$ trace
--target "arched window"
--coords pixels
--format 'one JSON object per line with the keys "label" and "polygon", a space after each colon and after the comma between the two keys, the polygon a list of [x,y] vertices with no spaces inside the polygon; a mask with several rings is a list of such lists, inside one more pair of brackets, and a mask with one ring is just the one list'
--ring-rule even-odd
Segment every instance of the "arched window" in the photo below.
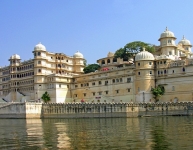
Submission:
{"label": "arched window", "polygon": [[41,69],[38,69],[38,72],[41,73]]}
{"label": "arched window", "polygon": [[108,58],[107,63],[110,63],[110,59],[109,60]]}
{"label": "arched window", "polygon": [[165,75],[167,73],[165,69],[164,72]]}
{"label": "arched window", "polygon": [[183,67],[182,71],[185,72],[185,68]]}
{"label": "arched window", "polygon": [[41,52],[38,52],[38,56],[42,55],[41,54]]}
{"label": "arched window", "polygon": [[117,62],[117,58],[113,58],[113,62]]}
{"label": "arched window", "polygon": [[102,64],[105,64],[105,60],[102,60]]}

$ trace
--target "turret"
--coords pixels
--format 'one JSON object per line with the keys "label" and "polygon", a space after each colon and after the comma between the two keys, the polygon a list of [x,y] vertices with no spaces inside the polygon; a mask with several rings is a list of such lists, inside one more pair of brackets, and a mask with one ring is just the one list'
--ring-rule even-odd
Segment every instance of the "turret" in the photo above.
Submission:
{"label": "turret", "polygon": [[188,52],[191,53],[191,48],[192,46],[189,40],[188,40],[183,36],[182,40],[178,42],[180,43],[177,44],[181,44],[185,51],[186,54]]}
{"label": "turret", "polygon": [[78,73],[82,73],[84,68],[84,59],[83,54],[82,54],[78,51],[73,55],[74,61],[74,72]]}
{"label": "turret", "polygon": [[168,55],[175,55],[176,51],[175,53],[176,46],[175,43],[176,37],[175,37],[173,32],[169,31],[167,27],[166,26],[166,30],[162,33],[161,34],[159,39],[157,40],[160,41],[161,50],[161,54]]}
{"label": "turret", "polygon": [[143,50],[143,51],[137,54],[135,58],[135,67],[136,65],[135,76],[136,80],[135,81],[135,87],[136,101],[139,102],[147,102],[151,101],[152,97],[151,90],[152,87],[155,87],[154,67],[154,58],[153,54],[152,54],[144,49]]}

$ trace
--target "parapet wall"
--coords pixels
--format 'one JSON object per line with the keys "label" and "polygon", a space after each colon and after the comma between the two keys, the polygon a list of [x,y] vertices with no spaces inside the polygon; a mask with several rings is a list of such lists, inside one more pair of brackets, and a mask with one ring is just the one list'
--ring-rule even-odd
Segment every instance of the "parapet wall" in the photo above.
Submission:
{"label": "parapet wall", "polygon": [[45,104],[39,103],[5,103],[0,105],[0,118],[102,118],[106,117],[107,118],[112,117],[110,118],[117,117],[138,117],[157,116],[188,115],[193,115],[193,102],[187,102],[173,103],[167,102],[169,103],[64,103],[66,104],[60,103],[49,103]]}

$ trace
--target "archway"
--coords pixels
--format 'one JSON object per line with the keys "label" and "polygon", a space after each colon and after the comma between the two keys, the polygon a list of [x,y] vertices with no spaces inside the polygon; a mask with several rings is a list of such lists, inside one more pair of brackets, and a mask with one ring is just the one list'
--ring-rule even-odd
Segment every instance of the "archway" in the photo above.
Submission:
{"label": "archway", "polygon": [[178,102],[178,98],[176,96],[173,100],[174,103]]}

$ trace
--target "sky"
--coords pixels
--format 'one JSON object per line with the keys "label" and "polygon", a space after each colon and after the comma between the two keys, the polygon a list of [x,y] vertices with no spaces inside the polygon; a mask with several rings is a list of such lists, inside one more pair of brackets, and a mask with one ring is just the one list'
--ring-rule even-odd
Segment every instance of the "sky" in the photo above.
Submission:
{"label": "sky", "polygon": [[97,59],[103,58],[107,56],[108,52],[113,52],[130,42],[137,41],[141,41],[157,45],[159,45],[158,39],[167,26],[169,30],[173,32],[177,38],[176,43],[177,43],[182,39],[183,35],[193,43],[193,0],[48,0],[1,0],[0,3],[0,65],[3,67],[9,65],[9,59],[11,55],[16,54],[21,56],[22,61],[32,59],[34,46],[40,42],[46,47],[47,51],[61,53],[71,56],[78,51],[82,53],[88,64],[96,63]]}

